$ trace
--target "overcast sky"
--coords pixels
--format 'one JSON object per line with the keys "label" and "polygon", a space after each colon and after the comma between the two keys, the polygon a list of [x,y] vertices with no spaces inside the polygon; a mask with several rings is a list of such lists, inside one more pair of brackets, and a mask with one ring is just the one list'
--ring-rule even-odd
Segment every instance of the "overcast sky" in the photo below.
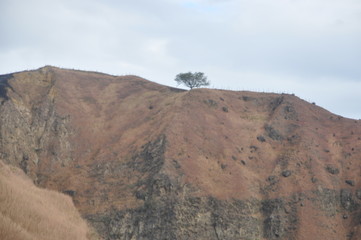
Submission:
{"label": "overcast sky", "polygon": [[283,93],[292,93],[342,116],[361,119],[361,0],[105,0],[0,0],[0,74],[8,73],[50,65],[67,68],[98,71],[116,75],[134,74],[165,85],[176,86],[175,75],[181,72],[196,71],[204,72],[212,83],[210,87],[233,90],[245,90]]}

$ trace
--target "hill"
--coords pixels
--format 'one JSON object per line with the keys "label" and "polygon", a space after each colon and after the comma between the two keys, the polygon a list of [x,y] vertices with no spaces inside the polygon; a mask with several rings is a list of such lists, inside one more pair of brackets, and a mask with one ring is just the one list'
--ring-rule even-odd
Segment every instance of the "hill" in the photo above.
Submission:
{"label": "hill", "polygon": [[71,196],[81,215],[89,221],[105,239],[295,239],[299,240],[344,239],[359,239],[361,192],[360,178],[361,144],[361,121],[341,117],[291,95],[283,94],[226,91],[207,89],[196,89],[185,91],[156,84],[135,76],[112,76],[99,73],[68,70],[51,67],[45,67],[38,70],[0,76],[1,105],[0,110],[0,155],[6,162],[22,168],[39,186],[65,193]]}

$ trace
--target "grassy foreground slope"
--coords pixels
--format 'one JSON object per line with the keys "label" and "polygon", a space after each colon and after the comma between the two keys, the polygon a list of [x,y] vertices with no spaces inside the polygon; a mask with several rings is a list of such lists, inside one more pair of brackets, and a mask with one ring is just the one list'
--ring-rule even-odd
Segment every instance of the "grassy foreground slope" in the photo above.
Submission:
{"label": "grassy foreground slope", "polygon": [[43,240],[48,239],[55,240],[78,239],[76,240],[95,239],[96,237],[91,234],[85,222],[80,216],[73,204],[71,198],[58,192],[37,188],[31,181],[21,170],[15,167],[6,165],[0,159],[0,239],[5,240]]}

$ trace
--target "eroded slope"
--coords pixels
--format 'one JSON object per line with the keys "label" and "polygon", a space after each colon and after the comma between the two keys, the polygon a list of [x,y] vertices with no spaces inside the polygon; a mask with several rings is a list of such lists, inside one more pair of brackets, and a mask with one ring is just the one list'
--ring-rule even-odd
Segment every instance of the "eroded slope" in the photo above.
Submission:
{"label": "eroded slope", "polygon": [[64,192],[72,196],[76,206],[84,217],[88,219],[106,239],[295,239],[358,239],[361,197],[360,173],[361,149],[361,122],[340,117],[291,95],[267,94],[199,89],[184,91],[155,84],[135,76],[116,77],[97,73],[66,70],[48,67],[39,70],[2,76],[0,85],[1,101],[1,156],[8,162],[19,166],[41,186]]}

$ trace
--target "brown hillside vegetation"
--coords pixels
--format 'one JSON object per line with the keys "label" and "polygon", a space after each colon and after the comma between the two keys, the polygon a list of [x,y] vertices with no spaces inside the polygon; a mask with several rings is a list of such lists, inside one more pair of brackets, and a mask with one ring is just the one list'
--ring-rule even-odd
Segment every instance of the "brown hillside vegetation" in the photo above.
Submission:
{"label": "brown hillside vegetation", "polygon": [[19,169],[15,167],[5,165],[0,159],[0,240],[46,240],[85,239],[90,239],[90,233],[85,222],[80,216],[69,197],[54,191],[45,190],[34,186],[30,179]]}
{"label": "brown hillside vegetation", "polygon": [[99,73],[67,70],[51,67],[45,67],[38,70],[0,76],[0,155],[6,162],[21,167],[39,186],[66,193],[71,196],[82,216],[90,222],[105,239],[182,239],[186,240],[201,239],[210,240],[231,239],[254,240],[323,240],[360,240],[361,195],[361,121],[341,117],[292,95],[281,94],[226,91],[207,89],[195,89],[188,91],[166,87],[135,76],[112,76]]}

